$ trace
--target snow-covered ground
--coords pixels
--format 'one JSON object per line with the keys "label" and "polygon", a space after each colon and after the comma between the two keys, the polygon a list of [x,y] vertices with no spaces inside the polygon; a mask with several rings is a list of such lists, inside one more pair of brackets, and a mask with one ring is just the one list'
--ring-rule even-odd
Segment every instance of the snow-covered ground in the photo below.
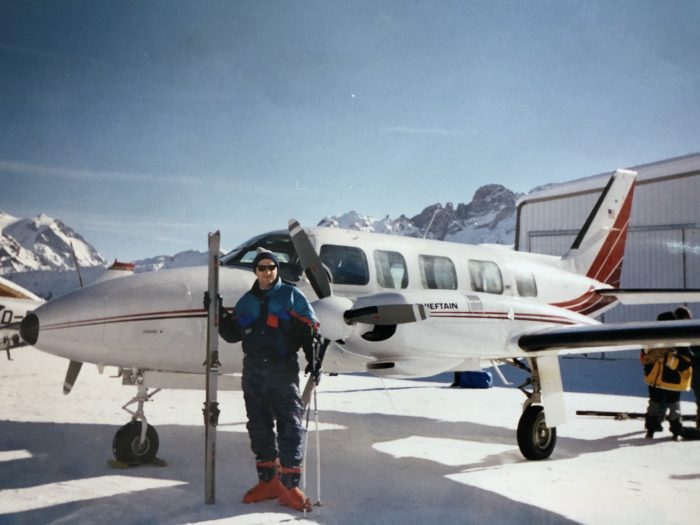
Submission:
{"label": "snow-covered ground", "polygon": [[[564,384],[575,392],[565,394],[571,421],[558,429],[558,446],[549,461],[527,462],[520,455],[514,437],[523,396],[517,389],[462,390],[448,388],[449,375],[441,382],[384,380],[358,375],[323,378],[319,394],[322,504],[305,518],[312,523],[332,524],[485,523],[491,524],[532,523],[643,524],[696,523],[700,508],[700,442],[671,442],[668,432],[653,441],[643,439],[642,421],[575,416],[576,409],[643,411],[646,403],[637,362],[564,360]],[[13,360],[0,362],[0,524],[61,523],[139,524],[230,523],[238,524],[277,523],[303,519],[303,514],[289,511],[273,501],[252,505],[240,504],[240,496],[255,480],[240,392],[220,392],[222,415],[218,432],[216,504],[204,505],[204,435],[201,410],[205,394],[193,391],[162,391],[145,410],[160,434],[160,456],[168,465],[116,470],[107,465],[113,433],[128,417],[119,409],[134,392],[90,366],[85,366],[70,396],[60,393],[67,361],[29,349],[14,351]],[[315,432],[309,434],[307,494],[317,501]],[[684,400],[683,413],[694,413],[695,404]]]}

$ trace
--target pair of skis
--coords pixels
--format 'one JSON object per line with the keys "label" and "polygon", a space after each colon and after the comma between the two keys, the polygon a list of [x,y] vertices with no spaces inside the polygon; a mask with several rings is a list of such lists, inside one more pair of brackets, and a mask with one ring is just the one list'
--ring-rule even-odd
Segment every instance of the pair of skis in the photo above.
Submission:
{"label": "pair of skis", "polygon": [[[613,417],[617,420],[636,419],[642,419],[646,417],[646,413],[636,412],[621,412],[611,411],[589,410],[577,410],[575,415],[586,416],[590,416]],[[696,417],[692,415],[684,415],[680,418],[685,421],[695,421]]]}
{"label": "pair of skis", "polygon": [[[590,410],[578,410],[575,415],[584,416],[589,416],[612,417],[616,420],[639,419],[645,419],[647,414],[639,412],[620,412],[612,411]],[[700,440],[700,428],[684,427],[680,435],[685,440]],[[696,416],[690,415],[681,415],[681,421],[696,421]]]}

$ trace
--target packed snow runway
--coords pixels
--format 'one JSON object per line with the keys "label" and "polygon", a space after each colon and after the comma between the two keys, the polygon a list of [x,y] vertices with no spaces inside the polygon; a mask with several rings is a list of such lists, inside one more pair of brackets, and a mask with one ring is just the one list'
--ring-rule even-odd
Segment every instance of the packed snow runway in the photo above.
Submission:
{"label": "packed snow runway", "polygon": [[[566,360],[562,363],[565,388],[579,391],[565,394],[571,421],[558,429],[558,444],[551,459],[540,462],[525,462],[516,446],[515,430],[524,396],[514,388],[471,390],[446,388],[451,375],[442,382],[384,380],[363,376],[324,377],[319,391],[322,505],[307,516],[308,522],[325,524],[488,523],[609,523],[622,524],[695,523],[700,510],[700,442],[672,442],[667,431],[651,442],[643,438],[643,421],[575,416],[578,409],[644,412],[646,401],[637,362]],[[231,524],[278,523],[304,519],[302,514],[282,508],[274,501],[252,505],[240,504],[240,496],[256,479],[246,431],[241,392],[220,392],[222,415],[218,432],[216,505],[204,505],[204,432],[202,420],[203,391],[162,391],[146,407],[146,414],[161,436],[158,456],[168,462],[166,467],[150,466],[120,470],[109,467],[113,434],[129,417],[120,408],[135,392],[109,377],[113,369],[100,376],[95,367],[85,366],[72,393],[65,397],[61,392],[67,361],[29,349],[13,351],[13,361],[2,360],[0,373],[0,524],[40,523],[163,524],[206,523]],[[308,445],[307,494],[317,501],[315,436],[312,416]],[[683,413],[694,413],[694,404],[684,400]],[[593,394],[594,390],[621,393],[627,395]]]}

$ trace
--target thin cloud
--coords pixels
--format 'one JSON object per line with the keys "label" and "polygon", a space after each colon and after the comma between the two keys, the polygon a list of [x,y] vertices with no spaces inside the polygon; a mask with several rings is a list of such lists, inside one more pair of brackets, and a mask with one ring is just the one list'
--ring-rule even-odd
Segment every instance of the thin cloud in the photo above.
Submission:
{"label": "thin cloud", "polygon": [[458,131],[436,128],[418,128],[399,126],[393,126],[381,130],[382,133],[387,134],[402,134],[425,135],[452,136],[460,135]]}
{"label": "thin cloud", "polygon": [[0,171],[3,171],[26,176],[44,177],[75,180],[94,181],[151,183],[161,183],[191,185],[202,185],[202,180],[192,176],[174,175],[162,176],[143,173],[135,173],[116,171],[105,171],[71,168],[38,164],[19,161],[0,159]]}
{"label": "thin cloud", "polygon": [[187,238],[163,235],[159,233],[155,233],[150,230],[129,230],[125,232],[125,228],[120,228],[119,225],[113,225],[113,227],[95,228],[88,226],[84,228],[86,232],[90,231],[107,233],[116,235],[119,234],[128,234],[128,237],[133,238],[143,238],[151,240],[155,243],[162,242],[177,244],[185,246],[193,244],[191,239]]}
{"label": "thin cloud", "polygon": [[103,219],[92,218],[82,221],[86,228],[105,231],[116,231],[125,229],[141,231],[155,228],[164,229],[184,230],[197,228],[199,225],[192,223],[184,222],[162,221],[152,221],[127,218],[113,217],[115,218],[101,218]]}
{"label": "thin cloud", "polygon": [[127,231],[131,234],[137,232],[149,232],[155,229],[166,230],[173,230],[179,232],[186,230],[193,230],[198,228],[202,225],[193,222],[165,220],[146,218],[136,215],[100,214],[76,212],[73,210],[53,209],[50,214],[54,217],[75,228],[113,233],[123,233]]}
{"label": "thin cloud", "polygon": [[77,58],[73,56],[56,53],[56,52],[39,49],[4,44],[0,43],[0,51],[4,51],[23,56],[29,56],[53,60],[68,62],[76,62],[85,61],[95,63],[99,63],[99,61],[88,58]]}
{"label": "thin cloud", "polygon": [[[127,235],[134,238],[146,238],[156,242],[162,242],[178,244],[183,246],[192,244],[191,239],[182,236],[187,231],[194,230],[200,226],[193,223],[186,223],[163,221],[145,221],[132,218],[115,217],[101,219],[91,218],[81,221],[80,232],[98,232],[111,235]],[[169,232],[174,235],[168,235],[163,232]]]}

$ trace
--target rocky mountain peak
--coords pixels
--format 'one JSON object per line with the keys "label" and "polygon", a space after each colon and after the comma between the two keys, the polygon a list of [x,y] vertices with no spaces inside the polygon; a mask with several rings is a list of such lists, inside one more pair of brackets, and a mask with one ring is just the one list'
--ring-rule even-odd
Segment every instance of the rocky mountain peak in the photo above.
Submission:
{"label": "rocky mountain peak", "polygon": [[18,219],[0,211],[0,274],[37,270],[64,270],[73,269],[72,248],[81,267],[104,266],[106,262],[92,246],[80,235],[60,221],[43,214],[30,219]]}
{"label": "rocky mountain peak", "polygon": [[388,217],[377,219],[353,211],[340,216],[327,217],[320,222],[319,226],[327,226],[412,236],[477,244],[482,243],[491,243],[512,244],[514,240],[516,202],[519,195],[498,184],[488,184],[477,189],[472,200],[468,203],[458,203],[456,207],[452,202],[436,203],[426,207],[418,214],[409,218],[403,215],[393,220]]}
{"label": "rocky mountain peak", "polygon": [[469,219],[475,216],[496,212],[497,213],[506,210],[511,211],[515,209],[515,205],[518,195],[501,185],[497,184],[488,184],[477,189],[471,202],[465,205],[459,204],[457,211],[457,217],[460,219]]}

